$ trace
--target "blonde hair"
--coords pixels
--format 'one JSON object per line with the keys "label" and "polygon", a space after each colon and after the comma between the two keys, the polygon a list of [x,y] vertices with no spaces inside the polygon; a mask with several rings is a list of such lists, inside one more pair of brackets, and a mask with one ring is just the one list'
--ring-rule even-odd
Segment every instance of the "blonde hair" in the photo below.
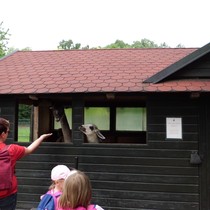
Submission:
{"label": "blonde hair", "polygon": [[51,181],[51,185],[49,186],[49,190],[51,190],[55,189],[56,184],[55,181]]}
{"label": "blonde hair", "polygon": [[77,170],[76,173],[74,173],[70,174],[68,178],[65,180],[64,185],[63,192],[59,200],[59,207],[63,208],[76,208],[80,206],[87,208],[88,204],[89,205],[92,195],[92,189],[91,184],[89,178],[84,172],[80,171]]}

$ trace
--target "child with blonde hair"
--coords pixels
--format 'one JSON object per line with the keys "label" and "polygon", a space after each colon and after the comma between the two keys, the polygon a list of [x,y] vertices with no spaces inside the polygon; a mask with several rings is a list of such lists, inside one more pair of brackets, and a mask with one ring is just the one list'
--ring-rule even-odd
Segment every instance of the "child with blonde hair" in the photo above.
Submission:
{"label": "child with blonde hair", "polygon": [[63,192],[58,201],[58,205],[57,209],[60,210],[103,210],[103,208],[98,205],[94,205],[90,203],[92,196],[92,190],[91,183],[88,176],[83,172],[78,170],[74,170],[72,171],[71,171],[67,179],[65,180],[63,188]]}
{"label": "child with blonde hair", "polygon": [[39,210],[46,209],[51,209],[56,210],[57,202],[58,198],[61,196],[63,189],[64,180],[68,177],[71,171],[70,170],[66,165],[56,165],[51,171],[51,177],[52,183],[49,188],[49,191],[45,194],[41,196],[41,200],[39,204],[37,209]]}

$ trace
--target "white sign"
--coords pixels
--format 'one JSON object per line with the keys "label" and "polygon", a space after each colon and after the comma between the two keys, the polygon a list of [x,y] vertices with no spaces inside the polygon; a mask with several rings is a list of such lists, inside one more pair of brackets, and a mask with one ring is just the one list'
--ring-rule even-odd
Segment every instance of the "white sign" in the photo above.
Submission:
{"label": "white sign", "polygon": [[182,139],[182,118],[166,118],[166,138],[169,139]]}

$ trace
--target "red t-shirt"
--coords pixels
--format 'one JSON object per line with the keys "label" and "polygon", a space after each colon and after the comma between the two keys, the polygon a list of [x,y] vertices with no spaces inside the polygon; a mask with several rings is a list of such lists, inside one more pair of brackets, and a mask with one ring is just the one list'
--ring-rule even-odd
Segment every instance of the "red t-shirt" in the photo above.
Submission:
{"label": "red t-shirt", "polygon": [[[23,146],[18,145],[14,144],[11,144],[8,148],[9,153],[11,157],[11,163],[13,172],[13,176],[12,187],[10,190],[6,190],[0,191],[0,198],[3,198],[8,196],[17,192],[17,179],[15,175],[15,171],[16,161],[20,159],[24,156],[25,152],[25,147]],[[6,145],[4,143],[0,143],[0,150],[4,148]]]}

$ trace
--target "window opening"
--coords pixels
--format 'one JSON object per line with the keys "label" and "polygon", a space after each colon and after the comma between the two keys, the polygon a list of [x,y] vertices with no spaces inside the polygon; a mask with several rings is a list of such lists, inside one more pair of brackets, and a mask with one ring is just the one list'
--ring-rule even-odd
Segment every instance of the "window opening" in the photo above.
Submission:
{"label": "window opening", "polygon": [[[64,110],[68,123],[71,129],[72,127],[72,108],[65,108]],[[54,118],[54,129],[58,129],[62,127],[61,126],[60,122],[57,122]]]}
{"label": "window opening", "polygon": [[146,108],[141,108],[137,107],[133,108],[127,107],[117,107],[116,110],[116,130],[119,131],[146,131]]}
{"label": "window opening", "polygon": [[[87,127],[90,126],[86,134],[87,135],[91,135],[91,131],[94,127],[88,124],[95,124],[97,127],[106,138],[99,141],[99,142],[104,143],[125,143],[142,144],[146,144],[146,107],[121,107],[112,106],[108,107],[85,107],[84,114],[84,123]],[[85,143],[87,142],[86,140],[87,136],[85,136]],[[87,137],[90,138],[90,136]]]}
{"label": "window opening", "polygon": [[30,132],[31,124],[31,107],[30,105],[20,104],[19,103],[18,110],[18,142],[29,142],[30,140],[31,130]]}

